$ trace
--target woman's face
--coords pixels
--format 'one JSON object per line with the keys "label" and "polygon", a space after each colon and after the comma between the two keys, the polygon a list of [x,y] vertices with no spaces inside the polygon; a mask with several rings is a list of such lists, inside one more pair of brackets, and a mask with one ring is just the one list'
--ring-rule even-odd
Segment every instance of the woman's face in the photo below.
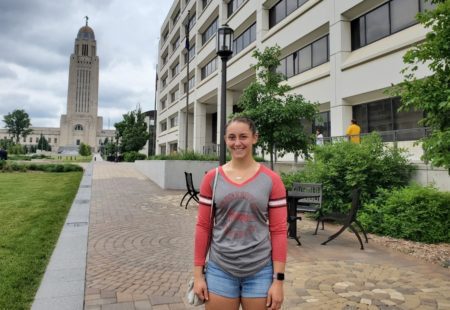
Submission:
{"label": "woman's face", "polygon": [[249,127],[246,123],[236,121],[231,123],[227,127],[225,137],[225,141],[232,158],[235,159],[245,158],[248,156],[252,156],[253,144],[257,143],[257,134],[253,134]]}

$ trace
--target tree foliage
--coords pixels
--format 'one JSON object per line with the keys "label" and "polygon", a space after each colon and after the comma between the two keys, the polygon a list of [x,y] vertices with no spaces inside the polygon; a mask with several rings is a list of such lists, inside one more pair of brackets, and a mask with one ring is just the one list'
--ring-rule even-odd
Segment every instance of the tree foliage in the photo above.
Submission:
{"label": "tree foliage", "polygon": [[22,109],[17,109],[12,112],[4,116],[5,129],[6,127],[9,133],[14,136],[16,143],[18,143],[21,135],[25,139],[33,130],[29,128],[31,124],[28,113],[27,113]]}
{"label": "tree foliage", "polygon": [[317,106],[304,99],[302,95],[298,94],[287,94],[292,88],[284,83],[283,84],[284,76],[274,70],[281,64],[279,60],[281,52],[278,46],[268,47],[262,52],[255,50],[252,56],[258,61],[254,67],[257,72],[257,80],[250,84],[245,90],[238,103],[243,112],[238,114],[249,117],[254,121],[259,133],[259,138],[258,145],[264,151],[269,152],[271,160],[271,166],[273,169],[273,157],[276,151],[281,157],[286,153],[291,152],[298,156],[301,153],[307,157],[313,141],[309,132],[305,130],[304,126],[314,120],[317,113]]}
{"label": "tree foliage", "polygon": [[291,188],[293,182],[321,183],[323,187],[323,205],[325,211],[342,211],[346,209],[350,200],[350,194],[353,188],[357,187],[361,188],[361,197],[363,202],[367,201],[376,196],[377,188],[389,189],[404,186],[409,182],[414,167],[408,161],[405,150],[384,145],[379,134],[375,132],[364,137],[360,144],[344,141],[326,144],[315,149],[314,160],[308,160],[304,170],[289,174],[283,174],[282,178],[286,188]]}
{"label": "tree foliage", "polygon": [[82,142],[81,144],[80,142],[79,150],[79,154],[82,156],[90,156],[91,154],[91,150],[90,146]]}
{"label": "tree foliage", "polygon": [[37,145],[37,149],[43,151],[51,151],[51,146],[48,142],[46,138],[41,134]]}
{"label": "tree foliage", "polygon": [[147,129],[147,125],[145,122],[145,114],[141,112],[140,108],[123,115],[123,120],[120,122],[115,124],[117,138],[119,139],[119,147],[121,152],[124,153],[133,151],[137,152],[142,149],[145,145],[149,138],[149,134]]}
{"label": "tree foliage", "polygon": [[[402,109],[416,109],[424,111],[425,116],[421,124],[432,129],[431,135],[422,139],[424,152],[423,160],[430,161],[433,165],[445,167],[450,170],[450,63],[450,0],[434,0],[437,5],[435,9],[421,13],[417,17],[420,23],[431,30],[427,33],[425,41],[408,51],[403,58],[404,62],[407,66],[402,71],[405,80],[395,87],[393,93],[401,96]],[[423,79],[417,77],[418,64],[425,64],[433,74]]]}

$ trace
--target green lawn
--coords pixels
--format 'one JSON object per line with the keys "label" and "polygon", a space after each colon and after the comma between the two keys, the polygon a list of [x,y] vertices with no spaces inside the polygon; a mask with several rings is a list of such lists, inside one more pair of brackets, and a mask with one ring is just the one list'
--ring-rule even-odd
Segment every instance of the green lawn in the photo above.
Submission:
{"label": "green lawn", "polygon": [[0,173],[0,309],[14,310],[19,309],[29,309],[47,265],[68,212],[78,189],[83,172],[52,173],[30,172],[28,173]]}

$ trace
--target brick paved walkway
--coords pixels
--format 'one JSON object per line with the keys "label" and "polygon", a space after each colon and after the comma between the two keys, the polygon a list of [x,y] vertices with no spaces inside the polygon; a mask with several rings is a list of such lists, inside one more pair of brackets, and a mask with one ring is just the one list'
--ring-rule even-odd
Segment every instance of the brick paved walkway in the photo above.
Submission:
{"label": "brick paved walkway", "polygon": [[[178,191],[164,191],[135,170],[132,164],[101,162],[95,162],[94,167],[86,278],[85,309],[108,310],[143,309],[159,310],[190,309],[184,302],[185,285],[192,272],[193,239],[196,211],[194,204],[187,210],[178,206],[183,193]],[[303,246],[298,248],[293,240],[289,241],[287,273],[284,309],[450,309],[450,273],[448,269],[424,263],[402,254],[393,252],[370,242],[362,252],[353,235],[345,234],[324,247],[319,244],[337,229],[329,225],[316,236],[312,236],[313,228],[310,222],[304,220],[299,225]]]}

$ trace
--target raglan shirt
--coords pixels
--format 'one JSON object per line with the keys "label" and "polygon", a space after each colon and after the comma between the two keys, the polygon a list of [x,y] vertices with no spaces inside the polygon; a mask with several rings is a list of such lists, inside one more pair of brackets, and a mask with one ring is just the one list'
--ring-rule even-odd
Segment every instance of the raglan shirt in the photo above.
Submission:
{"label": "raglan shirt", "polygon": [[[236,277],[245,277],[254,274],[268,264],[271,260],[285,262],[287,249],[287,228],[286,191],[280,177],[275,173],[261,164],[258,172],[252,177],[241,184],[235,183],[226,176],[220,166],[215,191],[215,221],[209,255],[209,259],[218,265],[224,270]],[[209,237],[211,230],[210,216],[212,201],[212,190],[216,170],[214,169],[206,174],[202,182],[200,189],[198,216],[195,237],[195,250],[194,265],[203,266],[205,262]]]}

